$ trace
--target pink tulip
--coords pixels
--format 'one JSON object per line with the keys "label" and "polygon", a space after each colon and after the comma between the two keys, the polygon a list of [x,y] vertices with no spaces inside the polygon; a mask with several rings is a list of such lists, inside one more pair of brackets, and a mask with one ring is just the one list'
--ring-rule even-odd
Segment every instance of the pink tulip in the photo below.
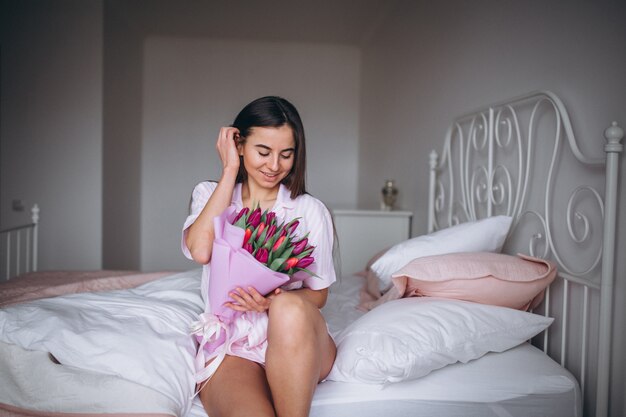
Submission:
{"label": "pink tulip", "polygon": [[281,245],[285,239],[285,236],[280,236],[276,241],[273,246],[272,251],[276,252]]}
{"label": "pink tulip", "polygon": [[255,253],[255,257],[259,262],[263,263],[266,263],[269,257],[269,253],[267,249],[263,248],[259,248],[256,254]]}
{"label": "pink tulip", "polygon": [[245,247],[252,234],[252,230],[250,228],[246,228],[245,230],[243,243]]}
{"label": "pink tulip", "polygon": [[296,267],[301,268],[305,268],[313,263],[316,260],[312,257],[310,255],[299,260],[296,266]]}
{"label": "pink tulip", "polygon": [[285,261],[284,268],[287,271],[296,266],[299,261],[297,258],[293,257],[291,257]]}

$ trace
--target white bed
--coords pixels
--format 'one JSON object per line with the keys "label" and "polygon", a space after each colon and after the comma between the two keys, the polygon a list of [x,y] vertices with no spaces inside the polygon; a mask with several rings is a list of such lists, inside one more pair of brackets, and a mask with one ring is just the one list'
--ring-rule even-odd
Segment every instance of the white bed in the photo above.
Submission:
{"label": "white bed", "polygon": [[[547,91],[489,106],[456,119],[449,130],[440,160],[435,153],[430,156],[431,186],[430,190],[429,231],[464,222],[507,213],[515,223],[504,248],[507,253],[523,252],[556,260],[560,273],[536,313],[556,318],[549,330],[529,343],[524,343],[500,353],[491,352],[471,362],[451,364],[417,379],[383,385],[327,381],[319,385],[312,404],[311,416],[471,416],[607,416],[608,380],[615,217],[617,213],[615,187],[623,132],[615,125],[606,131],[608,159],[592,160],[579,156],[569,118],[559,98]],[[207,416],[193,396],[192,357],[193,343],[187,332],[194,315],[203,310],[199,294],[200,269],[162,277],[151,277],[135,288],[131,281],[113,291],[76,294],[17,303],[0,309],[0,415],[35,415],[42,413],[110,414],[143,416],[170,415]],[[344,329],[366,314],[356,308],[365,279],[353,275],[343,277],[332,288],[324,313],[333,336],[340,338]],[[558,176],[565,165],[569,172],[583,172],[588,184]],[[7,285],[0,287],[0,299],[12,298]],[[13,292],[24,276],[11,280]],[[87,290],[118,288],[92,285]],[[158,368],[150,354],[158,351]]]}

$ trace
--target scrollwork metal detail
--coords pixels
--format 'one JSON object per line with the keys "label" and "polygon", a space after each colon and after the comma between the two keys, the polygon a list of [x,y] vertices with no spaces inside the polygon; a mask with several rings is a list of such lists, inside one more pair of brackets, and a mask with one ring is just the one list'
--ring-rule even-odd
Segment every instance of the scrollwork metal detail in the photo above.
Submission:
{"label": "scrollwork metal detail", "polygon": [[[551,247],[546,239],[548,228],[544,217],[539,212],[532,210],[527,210],[522,213],[518,219],[514,220],[513,230],[521,224],[525,224],[522,220],[523,217],[528,216],[532,216],[536,217],[541,225],[542,230],[537,231],[536,229],[531,235],[528,244],[529,255],[535,257],[546,258],[549,256]],[[538,247],[541,242],[543,245],[543,252],[539,253]]]}
{"label": "scrollwork metal detail", "polygon": [[[525,216],[531,214],[540,220],[542,230],[532,234],[528,243],[528,249],[531,256],[552,257],[563,271],[575,276],[586,277],[599,264],[602,254],[601,243],[590,266],[574,268],[558,249],[560,239],[568,239],[578,244],[593,245],[589,214],[575,208],[578,201],[589,193],[600,207],[600,217],[603,211],[603,199],[600,193],[590,186],[580,186],[572,191],[568,201],[566,216],[556,214],[551,202],[556,191],[560,195],[566,190],[556,187],[557,167],[563,140],[567,139],[576,158],[582,163],[597,164],[597,160],[579,158],[579,152],[572,135],[568,116],[557,97],[546,93],[538,93],[518,100],[489,108],[466,116],[457,120],[446,141],[445,153],[438,170],[446,169],[450,177],[450,188],[438,182],[435,202],[435,211],[440,217],[446,210],[447,220],[450,225],[463,219],[472,220],[492,215],[496,212],[512,216],[516,225]],[[542,150],[547,141],[552,144],[550,154],[544,152],[549,164],[541,168],[546,170],[541,207],[528,207],[530,195],[537,195],[537,189],[530,189],[537,184],[535,163],[539,160],[534,153],[535,146],[542,142]],[[567,232],[555,234],[554,221],[560,227],[567,228]],[[551,133],[539,132],[539,127],[552,129]],[[459,184],[458,195],[455,196],[454,183]],[[548,113],[552,113],[549,119],[539,120]],[[506,161],[499,161],[501,154]],[[451,144],[454,140],[454,154]]]}

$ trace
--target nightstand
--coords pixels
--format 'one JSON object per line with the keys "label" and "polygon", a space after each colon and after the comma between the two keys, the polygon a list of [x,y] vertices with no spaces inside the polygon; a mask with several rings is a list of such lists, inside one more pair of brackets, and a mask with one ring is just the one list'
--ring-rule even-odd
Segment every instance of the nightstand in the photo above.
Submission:
{"label": "nightstand", "polygon": [[341,271],[336,271],[342,275],[352,274],[364,270],[369,259],[380,251],[409,238],[411,233],[412,212],[406,211],[358,210],[332,209],[339,246],[339,253],[341,260]]}

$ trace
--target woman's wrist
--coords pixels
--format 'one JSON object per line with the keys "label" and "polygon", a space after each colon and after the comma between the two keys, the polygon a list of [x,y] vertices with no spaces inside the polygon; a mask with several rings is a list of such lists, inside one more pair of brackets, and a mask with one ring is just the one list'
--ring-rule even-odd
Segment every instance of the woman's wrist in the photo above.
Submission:
{"label": "woman's wrist", "polygon": [[240,168],[236,167],[227,166],[223,168],[221,180],[227,180],[229,179],[234,181],[237,177]]}

